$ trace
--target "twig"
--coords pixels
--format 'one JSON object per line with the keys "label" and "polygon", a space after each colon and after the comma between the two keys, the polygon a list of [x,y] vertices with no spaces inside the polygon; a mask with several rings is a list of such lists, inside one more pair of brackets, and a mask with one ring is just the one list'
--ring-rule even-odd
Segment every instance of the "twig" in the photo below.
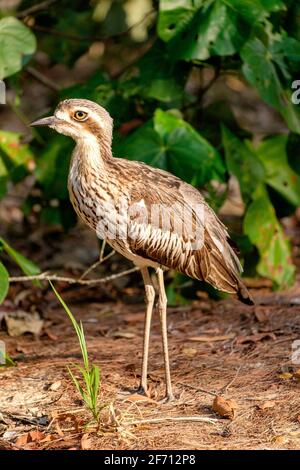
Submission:
{"label": "twig", "polygon": [[16,16],[18,18],[24,18],[29,15],[31,15],[34,13],[36,13],[42,10],[47,10],[50,6],[58,1],[59,0],[45,0],[24,10],[17,13]]}
{"label": "twig", "polygon": [[103,251],[105,250],[102,250],[103,244],[105,247],[105,241],[103,241],[100,254],[99,260],[97,261],[92,265],[80,276],[79,280],[81,280],[85,277],[99,265],[111,257],[115,254],[115,250],[112,250],[109,254],[104,257],[103,256]]}
{"label": "twig", "polygon": [[240,365],[237,370],[235,375],[234,376],[225,387],[222,388],[222,393],[226,393],[231,385],[232,385],[238,376],[240,371],[242,367],[242,365]]}
{"label": "twig", "polygon": [[111,275],[103,278],[86,280],[81,279],[77,279],[59,276],[55,274],[52,275],[47,272],[42,273],[37,275],[30,276],[10,277],[9,280],[12,283],[20,282],[43,281],[43,280],[48,281],[52,281],[65,282],[71,284],[92,285],[109,282],[116,279],[131,273],[138,271],[141,268],[135,267],[130,269],[129,269],[116,274]]}
{"label": "twig", "polygon": [[200,388],[189,384],[187,384],[183,382],[177,382],[175,383],[184,386],[188,388],[190,388],[196,391],[202,392],[213,396],[218,396],[218,394],[207,390],[205,389]]}
{"label": "twig", "polygon": [[153,8],[145,14],[143,18],[134,24],[124,31],[108,36],[84,36],[68,33],[39,25],[35,25],[31,26],[31,29],[48,34],[56,36],[75,41],[89,41],[87,42],[96,41],[107,42],[111,40],[128,34],[134,29],[145,21],[149,16],[155,12]]}
{"label": "twig", "polygon": [[220,420],[215,418],[211,418],[198,416],[188,416],[186,417],[165,417],[159,418],[145,419],[133,421],[130,421],[122,423],[124,426],[124,424],[129,425],[150,424],[154,424],[167,421],[176,422],[180,422],[184,421],[191,422],[205,422],[216,425],[216,424],[220,422]]}
{"label": "twig", "polygon": [[27,72],[44,85],[52,90],[57,92],[60,91],[61,87],[59,86],[52,80],[42,73],[31,66],[27,66],[26,69]]}

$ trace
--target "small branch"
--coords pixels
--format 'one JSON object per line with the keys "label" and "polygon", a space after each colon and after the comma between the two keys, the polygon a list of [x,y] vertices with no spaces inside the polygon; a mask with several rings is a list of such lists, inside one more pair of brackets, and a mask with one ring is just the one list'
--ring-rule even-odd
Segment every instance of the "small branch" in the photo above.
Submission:
{"label": "small branch", "polygon": [[207,390],[202,388],[197,387],[189,384],[187,384],[183,382],[177,382],[175,383],[183,386],[194,390],[200,392],[214,396],[218,396],[218,394]]}
{"label": "small branch", "polygon": [[151,424],[161,423],[166,421],[177,422],[184,422],[182,421],[191,422],[205,422],[216,425],[216,424],[220,423],[220,420],[215,418],[211,418],[198,416],[189,416],[185,417],[165,417],[159,418],[145,419],[133,421],[129,421],[125,423],[122,423],[122,425],[126,424],[127,425]]}
{"label": "small branch", "polygon": [[101,249],[100,256],[99,260],[92,265],[83,273],[79,279],[80,280],[81,280],[85,277],[92,271],[98,267],[98,266],[111,257],[115,254],[115,250],[112,250],[109,254],[104,257],[103,256],[104,249],[103,246],[105,247],[105,241],[103,241]]}
{"label": "small branch", "polygon": [[242,365],[240,365],[237,369],[236,373],[232,379],[231,379],[227,385],[222,388],[222,393],[227,393],[228,390],[232,385],[238,376],[242,367]]}
{"label": "small branch", "polygon": [[221,74],[221,71],[219,67],[214,70],[214,75],[212,79],[202,88],[201,88],[197,97],[196,100],[191,103],[186,104],[188,105],[183,106],[182,110],[184,111],[191,108],[195,107],[199,105],[203,99],[204,96],[207,92],[219,78]]}
{"label": "small branch", "polygon": [[30,276],[10,277],[8,282],[14,283],[19,282],[46,281],[52,281],[65,282],[71,284],[90,285],[94,285],[109,282],[126,275],[130,274],[139,270],[138,266],[133,268],[129,269],[116,274],[110,275],[103,278],[86,280],[82,279],[77,279],[59,276],[55,274],[52,275],[47,272],[42,273],[37,275]]}
{"label": "small branch", "polygon": [[152,9],[144,15],[144,17],[124,31],[108,36],[83,36],[75,34],[68,33],[39,25],[35,25],[31,26],[31,29],[34,30],[55,36],[56,36],[75,41],[89,41],[87,42],[96,41],[107,42],[111,40],[128,34],[134,29],[138,26],[142,24],[149,16],[156,11]]}
{"label": "small branch", "polygon": [[18,18],[25,18],[25,17],[33,14],[43,10],[47,10],[49,7],[55,3],[57,3],[58,0],[45,0],[24,10],[17,13],[16,16]]}
{"label": "small branch", "polygon": [[59,86],[52,80],[39,71],[35,69],[35,68],[31,66],[27,66],[26,69],[27,72],[44,85],[52,90],[56,92],[60,91],[61,87]]}

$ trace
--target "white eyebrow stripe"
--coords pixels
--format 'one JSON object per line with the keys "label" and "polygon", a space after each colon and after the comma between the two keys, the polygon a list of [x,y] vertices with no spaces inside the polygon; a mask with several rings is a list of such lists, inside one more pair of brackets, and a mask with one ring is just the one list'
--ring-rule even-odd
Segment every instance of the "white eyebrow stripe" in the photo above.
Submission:
{"label": "white eyebrow stripe", "polygon": [[[81,106],[77,108],[79,109],[73,110],[75,111],[79,110],[87,113],[89,117],[91,117],[93,121],[97,123],[101,128],[104,128],[104,122],[102,118],[95,112],[91,110],[91,109],[84,106]],[[69,114],[67,111],[63,110],[57,110],[55,114],[56,117],[63,120],[74,123],[75,121],[71,119]]]}

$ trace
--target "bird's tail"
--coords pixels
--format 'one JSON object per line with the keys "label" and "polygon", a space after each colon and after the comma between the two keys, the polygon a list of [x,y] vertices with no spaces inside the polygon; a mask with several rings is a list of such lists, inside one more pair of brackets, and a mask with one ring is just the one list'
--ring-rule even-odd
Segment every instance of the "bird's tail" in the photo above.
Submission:
{"label": "bird's tail", "polygon": [[238,299],[245,304],[250,305],[254,305],[255,303],[253,299],[248,290],[244,284],[240,279],[237,279],[238,284],[237,293]]}

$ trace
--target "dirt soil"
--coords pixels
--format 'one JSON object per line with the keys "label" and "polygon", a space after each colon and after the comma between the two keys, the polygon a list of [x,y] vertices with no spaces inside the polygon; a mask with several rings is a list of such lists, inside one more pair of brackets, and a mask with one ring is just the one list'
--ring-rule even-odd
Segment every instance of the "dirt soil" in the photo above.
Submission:
{"label": "dirt soil", "polygon": [[[256,294],[255,298],[261,304],[256,309],[247,307],[232,299],[221,301],[202,300],[192,307],[169,308],[169,335],[172,375],[176,401],[161,405],[158,400],[164,396],[164,377],[158,319],[156,315],[153,322],[149,377],[151,399],[144,399],[135,394],[131,396],[126,393],[137,386],[140,368],[142,341],[143,305],[127,305],[123,303],[86,303],[72,306],[73,314],[84,323],[91,359],[102,367],[101,401],[108,404],[102,413],[98,429],[92,424],[87,426],[91,416],[85,410],[67,372],[66,365],[80,360],[78,344],[69,321],[55,300],[47,311],[43,333],[38,339],[25,335],[15,338],[2,334],[7,350],[17,363],[17,367],[1,368],[0,414],[1,448],[63,449],[300,449],[300,434],[299,365],[293,363],[292,342],[300,338],[300,292],[294,289],[292,294]],[[211,408],[215,395],[224,397],[234,413],[233,419],[223,418]]]}

